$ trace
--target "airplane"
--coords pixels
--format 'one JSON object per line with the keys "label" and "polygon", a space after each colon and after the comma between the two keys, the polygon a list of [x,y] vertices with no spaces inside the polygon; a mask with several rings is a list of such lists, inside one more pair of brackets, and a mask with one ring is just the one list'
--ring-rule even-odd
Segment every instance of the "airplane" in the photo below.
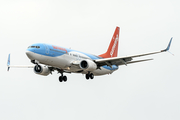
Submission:
{"label": "airplane", "polygon": [[171,42],[173,38],[171,38],[169,43],[166,49],[160,51],[143,54],[133,55],[131,56],[117,57],[118,53],[119,33],[120,29],[121,28],[117,27],[116,28],[108,48],[106,52],[102,54],[98,55],[95,55],[82,52],[75,50],[70,49],[63,47],[58,46],[49,44],[41,43],[32,44],[27,48],[26,53],[27,56],[34,65],[22,66],[16,66],[10,65],[10,55],[9,53],[7,65],[8,67],[8,72],[10,68],[10,67],[21,68],[33,68],[35,73],[39,75],[48,76],[46,75],[52,74],[53,71],[57,71],[61,74],[59,77],[59,81],[62,82],[67,82],[67,77],[63,74],[66,73],[78,73],[85,74],[85,78],[88,80],[89,79],[93,79],[95,75],[96,76],[111,74],[115,71],[118,70],[119,66],[124,65],[141,62],[148,61],[154,59],[133,60],[133,58],[135,58],[150,55],[164,52],[169,51],[171,43]]}

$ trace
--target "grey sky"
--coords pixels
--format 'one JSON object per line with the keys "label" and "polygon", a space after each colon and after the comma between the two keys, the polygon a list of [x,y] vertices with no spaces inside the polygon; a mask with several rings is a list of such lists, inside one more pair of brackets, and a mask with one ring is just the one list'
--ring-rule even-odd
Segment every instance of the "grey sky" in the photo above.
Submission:
{"label": "grey sky", "polygon": [[[1,42],[0,47],[1,52],[0,100],[0,119],[3,120],[48,120],[50,119],[57,120],[61,119],[66,120],[78,119],[79,120],[135,120],[157,120],[161,119],[166,120],[180,120],[180,95],[179,91],[180,79],[179,49],[180,39],[179,33],[180,29],[180,7],[179,9],[180,2],[177,0],[127,0],[85,0],[79,0],[75,1],[71,0],[32,0],[28,1],[22,0],[0,0],[0,38]],[[87,81],[83,75],[79,74],[67,74],[68,78],[68,83],[59,83],[58,78],[59,74],[55,73],[46,77],[34,74],[32,69],[11,69],[9,73],[6,66],[8,54],[11,53],[11,64],[27,65],[31,64],[25,53],[26,48],[31,44],[40,42],[49,43],[98,55],[105,52],[108,46],[116,26],[120,26],[120,31],[119,56],[130,55],[156,51],[165,49],[171,37],[174,37],[172,43],[170,51],[176,55],[174,56],[168,53],[164,53],[146,57],[155,59],[152,61],[124,66],[120,66],[119,70],[110,75],[97,77],[93,80]]]}

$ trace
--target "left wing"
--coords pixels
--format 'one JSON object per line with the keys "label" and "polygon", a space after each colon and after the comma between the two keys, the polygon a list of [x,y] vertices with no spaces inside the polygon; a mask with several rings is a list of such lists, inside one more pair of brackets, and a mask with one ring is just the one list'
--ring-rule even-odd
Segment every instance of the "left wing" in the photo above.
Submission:
{"label": "left wing", "polygon": [[141,62],[151,60],[153,59],[148,59],[136,61],[132,61],[133,59],[133,58],[145,56],[159,53],[168,51],[170,48],[171,43],[172,39],[173,38],[171,38],[169,43],[166,49],[159,51],[150,53],[135,55],[130,56],[120,57],[107,58],[94,60],[94,61],[99,67],[102,66],[106,65],[111,67],[113,65],[119,65],[117,66],[122,65],[126,65],[132,63]]}

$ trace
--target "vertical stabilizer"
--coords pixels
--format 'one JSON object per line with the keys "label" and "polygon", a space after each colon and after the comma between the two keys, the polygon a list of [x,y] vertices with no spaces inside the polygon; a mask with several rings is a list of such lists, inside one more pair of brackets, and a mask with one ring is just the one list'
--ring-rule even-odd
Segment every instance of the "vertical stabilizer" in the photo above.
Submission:
{"label": "vertical stabilizer", "polygon": [[115,31],[112,38],[107,51],[107,52],[98,56],[105,58],[117,57],[118,51],[119,36],[119,34],[120,28],[118,27],[116,27]]}

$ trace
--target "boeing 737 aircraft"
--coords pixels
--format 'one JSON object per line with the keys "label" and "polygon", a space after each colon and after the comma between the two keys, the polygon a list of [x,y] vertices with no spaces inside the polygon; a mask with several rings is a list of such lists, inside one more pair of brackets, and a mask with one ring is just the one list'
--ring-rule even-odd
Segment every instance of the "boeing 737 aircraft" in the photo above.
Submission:
{"label": "boeing 737 aircraft", "polygon": [[95,75],[96,76],[104,75],[113,73],[114,71],[118,70],[119,66],[122,65],[152,60],[153,59],[149,59],[139,60],[133,61],[133,58],[149,55],[155,54],[168,51],[170,47],[172,39],[172,37],[166,49],[160,51],[149,53],[130,56],[121,57],[117,57],[118,52],[119,34],[120,28],[116,27],[115,31],[112,38],[108,48],[107,50],[108,51],[103,54],[99,55],[94,55],[74,50],[61,47],[54,45],[41,43],[33,44],[29,46],[26,52],[27,57],[29,58],[34,65],[26,66],[11,66],[10,63],[10,55],[9,53],[7,67],[8,65],[8,72],[10,68],[11,67],[32,68],[34,68],[34,72],[37,74],[46,76],[50,74],[52,74],[52,72],[56,70],[57,71],[61,74],[59,78],[60,83],[61,82],[67,82],[67,77],[62,73],[78,73],[85,74],[85,78],[88,79],[93,79]]}

